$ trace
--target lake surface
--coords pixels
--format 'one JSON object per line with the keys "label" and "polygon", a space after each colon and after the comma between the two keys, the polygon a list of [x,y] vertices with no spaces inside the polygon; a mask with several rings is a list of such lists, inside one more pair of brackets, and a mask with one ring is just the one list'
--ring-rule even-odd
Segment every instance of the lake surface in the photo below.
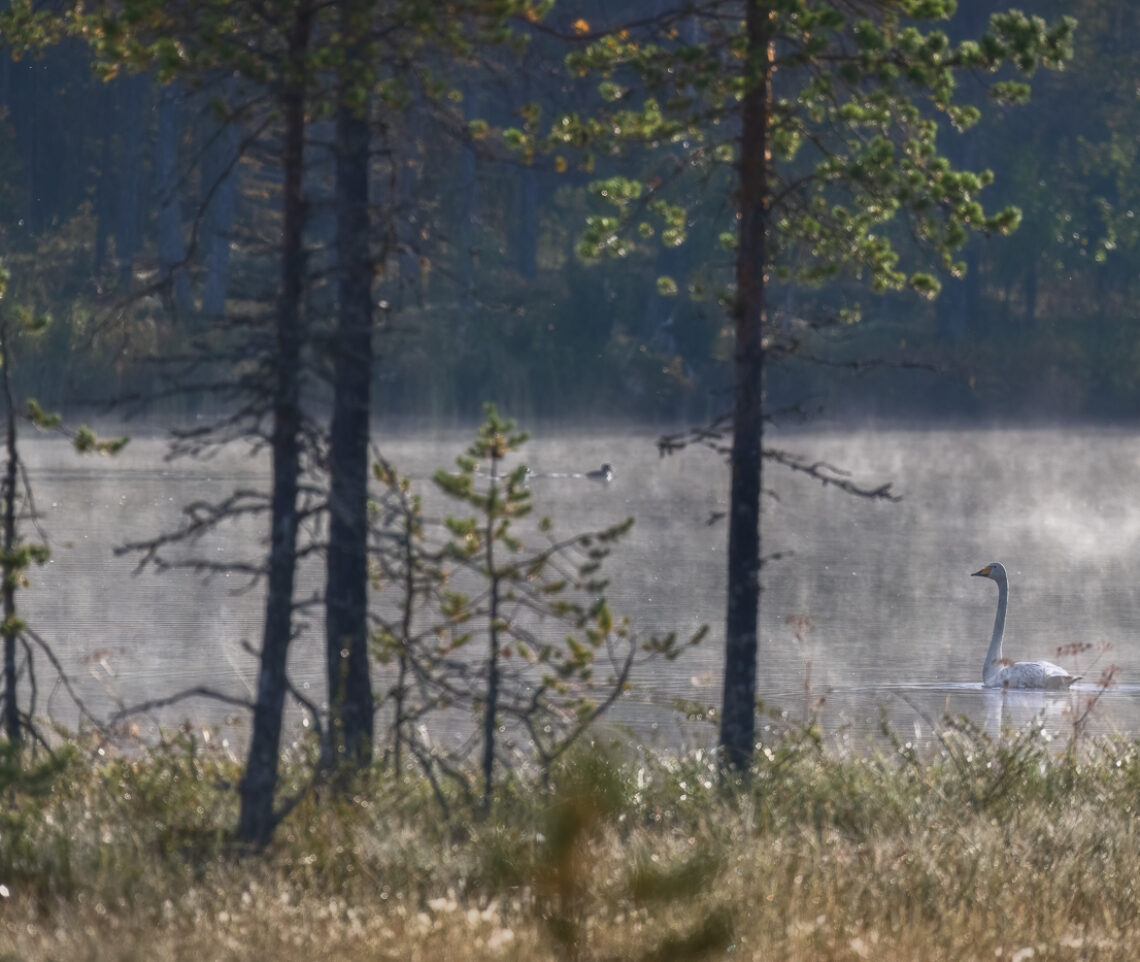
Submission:
{"label": "lake surface", "polygon": [[[773,466],[764,516],[765,551],[783,554],[764,568],[759,685],[764,702],[798,720],[816,711],[829,732],[874,733],[883,713],[903,736],[925,738],[943,714],[964,714],[991,731],[1039,718],[1060,737],[1083,715],[1088,731],[1140,733],[1140,432],[1074,429],[809,431],[776,437],[774,444],[850,471],[854,481],[874,486],[890,481],[901,503],[858,499]],[[80,694],[97,716],[200,683],[252,698],[257,665],[241,646],[260,643],[261,593],[234,574],[204,578],[186,571],[135,572],[136,557],[113,555],[114,547],[173,528],[184,504],[266,484],[267,461],[235,450],[204,461],[164,462],[165,443],[159,438],[137,438],[118,459],[79,457],[61,442],[32,439],[23,448],[41,518],[54,550],[51,564],[31,572],[32,586],[19,597],[26,618],[55,648]],[[551,515],[564,534],[635,517],[634,530],[608,562],[611,607],[645,632],[688,634],[709,623],[710,638],[682,659],[641,670],[631,697],[613,716],[640,739],[665,745],[712,742],[712,726],[682,721],[670,708],[679,700],[715,707],[720,697],[727,527],[709,517],[727,509],[728,468],[714,453],[695,450],[660,459],[649,431],[536,437],[523,449],[538,513]],[[990,560],[1006,564],[1012,585],[1004,655],[1012,659],[1053,659],[1086,677],[1072,694],[1000,694],[980,689],[980,672],[996,609],[996,585],[969,575]],[[377,440],[384,454],[443,510],[429,483],[435,468],[450,467],[469,437],[456,433]],[[319,702],[324,696],[321,614],[314,608],[311,627],[295,641],[290,665],[295,684]],[[266,523],[258,518],[197,542],[193,552],[207,560],[259,559]],[[241,741],[244,722],[230,728],[233,712],[213,702],[191,701],[151,714],[151,720],[220,727],[222,736]],[[38,709],[74,727],[78,713],[40,658]],[[321,591],[319,565],[301,571],[301,597]],[[613,463],[617,475],[609,485],[574,476]],[[1089,645],[1079,654],[1058,656],[1059,649],[1078,643]],[[1106,671],[1112,686],[1097,688]]]}

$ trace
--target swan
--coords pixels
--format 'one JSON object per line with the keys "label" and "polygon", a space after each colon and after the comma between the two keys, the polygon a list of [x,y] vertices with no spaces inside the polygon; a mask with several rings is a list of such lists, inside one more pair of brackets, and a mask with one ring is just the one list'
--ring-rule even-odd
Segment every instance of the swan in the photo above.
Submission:
{"label": "swan", "polygon": [[983,687],[992,688],[1035,689],[1062,690],[1067,689],[1082,676],[1074,676],[1060,666],[1044,661],[1010,663],[1002,658],[1002,646],[1009,591],[1007,573],[1003,564],[995,562],[987,565],[971,575],[991,579],[998,584],[998,607],[991,641],[983,667]]}

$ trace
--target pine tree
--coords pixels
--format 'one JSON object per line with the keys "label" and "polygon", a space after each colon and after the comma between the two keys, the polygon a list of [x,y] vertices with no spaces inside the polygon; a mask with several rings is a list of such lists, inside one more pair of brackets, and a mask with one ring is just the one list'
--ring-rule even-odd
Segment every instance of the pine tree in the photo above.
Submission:
{"label": "pine tree", "polygon": [[[609,107],[592,115],[560,117],[549,140],[550,148],[586,150],[586,163],[637,147],[662,154],[661,173],[638,181],[622,173],[597,181],[592,188],[607,210],[590,218],[579,251],[585,257],[624,256],[636,241],[657,234],[669,247],[684,243],[689,217],[686,192],[714,190],[730,214],[721,234],[722,247],[732,254],[734,276],[720,295],[735,328],[726,652],[720,743],[729,766],[747,770],[754,751],[758,613],[762,556],[760,503],[764,460],[776,453],[764,448],[765,372],[770,360],[797,352],[798,338],[770,322],[771,285],[810,285],[830,281],[867,285],[875,295],[909,288],[924,297],[936,297],[941,285],[928,266],[956,276],[966,271],[957,255],[972,232],[1007,234],[1016,228],[1020,214],[1014,206],[987,214],[978,198],[994,174],[955,169],[937,146],[940,130],[964,130],[979,121],[980,109],[955,103],[956,88],[963,74],[981,78],[995,101],[1012,105],[1028,99],[1027,79],[1040,67],[1058,68],[1070,54],[1074,22],[1067,17],[1052,25],[1016,10],[993,14],[982,38],[953,44],[938,24],[955,14],[955,0],[779,0],[731,5],[697,0],[625,28],[599,32],[582,20],[576,30],[592,42],[567,60],[578,76],[597,76],[599,96]],[[845,309],[840,319],[855,321],[858,309]]]}

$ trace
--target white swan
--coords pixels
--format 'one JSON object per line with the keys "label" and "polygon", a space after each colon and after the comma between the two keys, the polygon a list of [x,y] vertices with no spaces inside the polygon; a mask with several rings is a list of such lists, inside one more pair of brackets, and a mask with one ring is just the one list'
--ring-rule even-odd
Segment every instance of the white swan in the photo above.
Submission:
{"label": "white swan", "polygon": [[1002,646],[1009,591],[1007,572],[1003,565],[995,562],[987,565],[972,575],[989,578],[997,583],[999,592],[997,612],[991,641],[983,667],[983,686],[988,688],[1038,689],[1063,690],[1068,688],[1081,677],[1073,675],[1058,665],[1045,661],[1011,663],[1002,658]]}

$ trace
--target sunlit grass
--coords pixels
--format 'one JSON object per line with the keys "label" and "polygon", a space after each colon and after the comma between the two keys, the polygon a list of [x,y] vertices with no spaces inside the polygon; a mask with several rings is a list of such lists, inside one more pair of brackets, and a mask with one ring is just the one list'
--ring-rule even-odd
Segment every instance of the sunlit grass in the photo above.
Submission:
{"label": "sunlit grass", "polygon": [[[964,723],[947,724],[937,748],[923,752],[888,740],[878,753],[824,748],[810,729],[766,736],[748,786],[725,786],[707,755],[646,756],[618,747],[594,746],[560,770],[554,790],[519,782],[505,784],[492,817],[480,821],[456,799],[445,814],[421,779],[375,772],[342,797],[317,788],[293,810],[268,853],[236,853],[226,833],[235,820],[237,766],[181,737],[147,753],[110,757],[75,744],[59,768],[29,776],[0,765],[0,960],[70,960],[577,959],[952,960],[1131,959],[1140,915],[1139,748],[1127,741],[1082,742],[1077,751],[1060,751],[1033,728],[994,739]],[[291,789],[305,778],[300,765],[286,779]]]}

